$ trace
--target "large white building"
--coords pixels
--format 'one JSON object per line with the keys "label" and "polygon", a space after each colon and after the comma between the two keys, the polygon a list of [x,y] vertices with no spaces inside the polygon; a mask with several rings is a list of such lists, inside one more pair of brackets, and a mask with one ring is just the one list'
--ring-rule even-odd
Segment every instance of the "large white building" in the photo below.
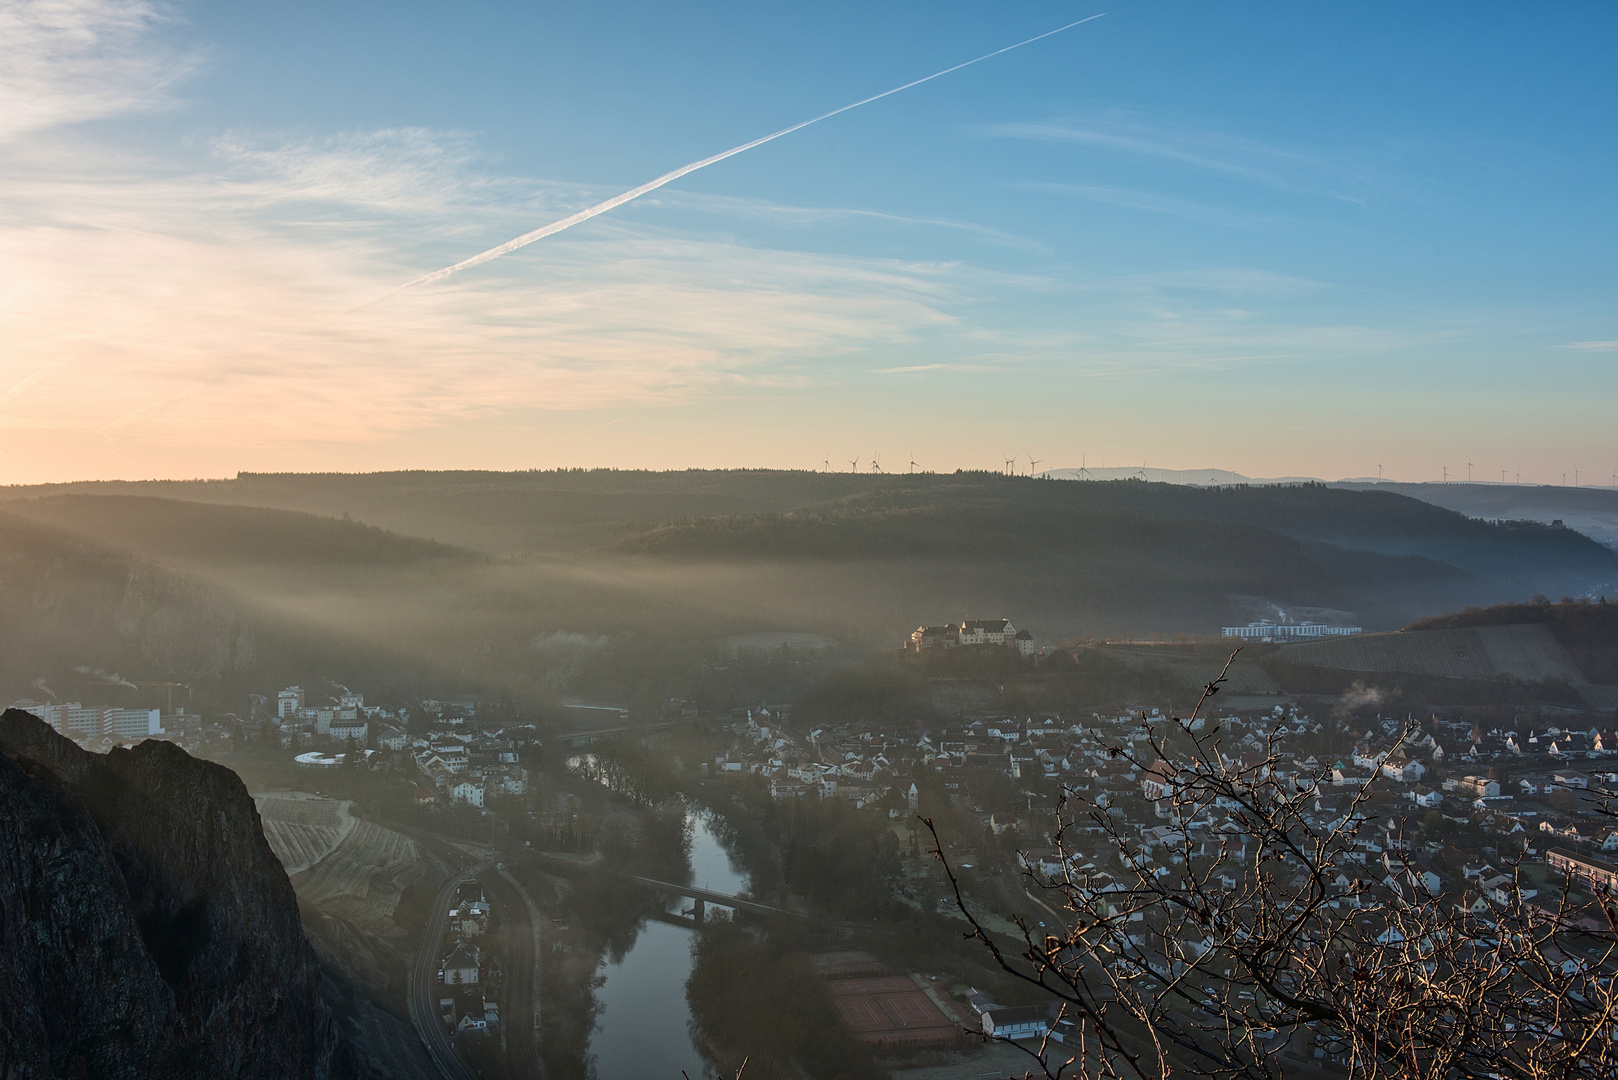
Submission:
{"label": "large white building", "polygon": [[25,700],[11,706],[29,712],[43,720],[59,733],[71,737],[87,737],[106,736],[134,740],[165,734],[159,709],[122,709],[106,706],[87,706],[74,702],[48,704]]}
{"label": "large white building", "polygon": [[1268,642],[1302,640],[1358,634],[1362,632],[1361,627],[1339,627],[1313,623],[1275,623],[1263,620],[1240,627],[1224,627],[1221,631],[1221,636]]}

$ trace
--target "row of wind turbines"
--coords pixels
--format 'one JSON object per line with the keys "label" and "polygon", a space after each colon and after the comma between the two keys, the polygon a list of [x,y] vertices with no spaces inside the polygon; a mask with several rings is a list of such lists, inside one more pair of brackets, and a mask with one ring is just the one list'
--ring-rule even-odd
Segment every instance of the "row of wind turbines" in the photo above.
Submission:
{"label": "row of wind turbines", "polygon": [[[1562,486],[1568,486],[1568,479],[1570,472],[1573,478],[1572,487],[1580,487],[1580,470],[1576,465],[1570,470],[1561,472]],[[1466,462],[1467,475],[1466,483],[1473,482],[1474,463]],[[1510,470],[1503,467],[1500,470],[1500,484],[1508,484],[1507,477]],[[1449,465],[1441,466],[1442,476],[1442,482],[1449,483]],[[1618,487],[1618,471],[1615,471],[1610,478],[1610,482],[1613,487]],[[1516,471],[1512,483],[1521,484],[1522,480],[1521,473]],[[1378,466],[1378,476],[1381,480],[1381,462]]]}
{"label": "row of wind turbines", "polygon": [[[1041,460],[1029,454],[1002,457],[1002,472],[1009,476],[1038,476],[1037,467]],[[1522,484],[1522,474],[1502,467],[1500,471],[1500,484]],[[874,474],[884,474],[888,471],[881,466],[880,455],[872,454],[863,471]],[[1562,472],[1562,485],[1568,487],[1568,478],[1571,473],[1574,488],[1580,486],[1581,471],[1575,465],[1571,470]],[[850,473],[860,473],[863,457],[848,460]],[[912,456],[905,473],[926,472]],[[1091,471],[1083,464],[1075,473],[1078,479],[1092,479]],[[1466,483],[1472,483],[1475,463],[1466,462]],[[1132,476],[1143,480],[1148,478],[1144,463]],[[1450,467],[1444,464],[1441,468],[1442,482],[1448,484]],[[823,471],[829,473],[833,471],[831,458],[827,457],[822,461]],[[1377,477],[1379,484],[1383,479],[1384,461],[1377,463]],[[1618,472],[1614,472],[1610,479],[1611,485],[1618,489]],[[1022,461],[1027,458],[1027,471],[1023,472]],[[1210,473],[1210,483],[1217,483],[1217,479]],[[1187,473],[1182,471],[1182,484]],[[1513,476],[1514,480],[1508,481],[1508,476]]]}
{"label": "row of wind turbines", "polygon": [[[1020,465],[1021,456],[1003,457],[1003,467],[1005,475],[1027,475],[1031,477],[1036,475],[1036,469],[1041,460],[1028,455],[1028,470],[1026,474],[1022,473]],[[866,470],[870,473],[883,473],[887,471],[881,466],[880,455],[872,455]],[[851,473],[859,473],[862,458],[848,459]],[[906,474],[912,474],[918,471],[919,463],[912,457],[908,464]],[[832,463],[829,457],[823,460],[823,472],[833,472]],[[928,470],[920,469],[923,473]]]}

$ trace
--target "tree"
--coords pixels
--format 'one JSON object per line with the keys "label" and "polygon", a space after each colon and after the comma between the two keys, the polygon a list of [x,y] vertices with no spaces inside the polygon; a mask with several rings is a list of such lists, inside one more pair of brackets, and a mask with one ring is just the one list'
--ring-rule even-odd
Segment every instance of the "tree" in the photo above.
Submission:
{"label": "tree", "polygon": [[[1049,996],[1063,1041],[1048,1037],[1029,1052],[1047,1076],[1162,1078],[1175,1072],[1233,1080],[1269,1080],[1324,1058],[1367,1080],[1595,1078],[1618,1075],[1618,908],[1608,896],[1581,903],[1571,880],[1552,907],[1532,906],[1516,887],[1481,914],[1460,909],[1456,896],[1429,892],[1418,872],[1398,858],[1366,859],[1360,840],[1372,831],[1372,777],[1335,819],[1322,823],[1310,812],[1323,777],[1288,775],[1273,735],[1263,756],[1239,760],[1221,750],[1218,727],[1194,732],[1192,722],[1225,679],[1222,671],[1187,719],[1144,724],[1148,750],[1109,745],[1109,753],[1164,775],[1165,818],[1181,837],[1150,857],[1116,810],[1090,805],[1060,812],[1055,839],[1065,870],[1054,878],[1028,871],[1029,884],[1065,909],[1066,927],[1043,935],[1022,924],[1021,954],[1008,953],[968,911],[942,847],[936,848],[975,939],[1012,975]],[[1116,873],[1074,857],[1082,829],[1117,856]]]}

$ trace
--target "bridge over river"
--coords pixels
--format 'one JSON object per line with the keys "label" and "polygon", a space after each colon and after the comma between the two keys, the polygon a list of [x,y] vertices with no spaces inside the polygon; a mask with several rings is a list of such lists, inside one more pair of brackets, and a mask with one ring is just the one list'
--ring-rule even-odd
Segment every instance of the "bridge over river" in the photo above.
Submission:
{"label": "bridge over river", "polygon": [[750,913],[769,916],[785,916],[801,919],[814,919],[806,914],[711,890],[634,875],[625,874],[627,880],[665,895],[688,897],[694,901],[691,922],[700,923],[704,921],[706,904],[711,903]]}

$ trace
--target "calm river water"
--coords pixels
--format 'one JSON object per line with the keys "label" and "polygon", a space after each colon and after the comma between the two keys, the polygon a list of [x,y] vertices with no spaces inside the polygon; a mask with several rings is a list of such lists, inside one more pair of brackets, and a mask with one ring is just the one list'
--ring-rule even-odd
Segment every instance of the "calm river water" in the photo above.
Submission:
{"label": "calm river water", "polygon": [[[601,1008],[591,1044],[598,1080],[679,1080],[681,1069],[697,1080],[707,1069],[689,1034],[685,984],[691,969],[692,931],[650,920],[643,922],[634,946],[619,963],[604,963],[600,971],[606,982],[596,993]],[[692,814],[693,833],[691,854],[692,884],[731,895],[747,889],[748,878],[733,866],[723,845],[710,829],[707,814]],[[671,911],[690,906],[689,900],[670,903]]]}

